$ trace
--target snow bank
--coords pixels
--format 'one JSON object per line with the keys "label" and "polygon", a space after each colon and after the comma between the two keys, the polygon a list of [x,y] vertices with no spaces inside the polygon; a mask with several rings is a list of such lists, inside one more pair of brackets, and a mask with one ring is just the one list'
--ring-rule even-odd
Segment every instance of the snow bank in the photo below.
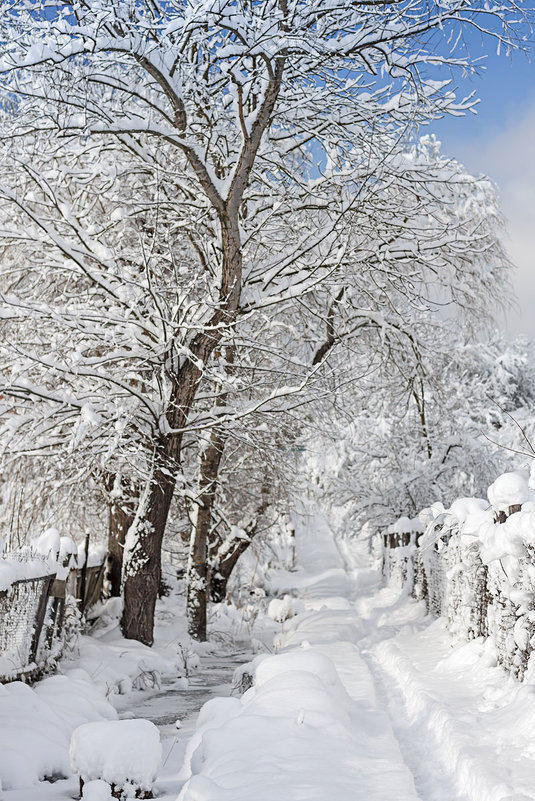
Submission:
{"label": "snow bank", "polygon": [[[20,682],[0,686],[0,782],[5,790],[31,787],[46,777],[71,777],[69,750],[71,735],[76,728],[85,723],[117,720],[119,709],[126,712],[131,704],[132,690],[157,687],[163,674],[176,676],[184,666],[176,644],[184,634],[185,622],[181,619],[176,622],[168,622],[164,625],[159,624],[159,637],[165,644],[159,651],[132,640],[125,640],[116,628],[103,633],[98,639],[85,635],[80,638],[77,652],[60,663],[62,674],[43,679],[32,688]],[[100,791],[96,785],[87,792],[96,794]],[[97,794],[94,801],[102,801]]]}
{"label": "snow bank", "polygon": [[136,719],[92,722],[81,725],[73,733],[70,746],[70,759],[72,770],[80,776],[84,782],[91,782],[99,779],[118,788],[130,787],[135,790],[150,791],[160,764],[162,755],[159,732],[156,726],[148,720]]}
{"label": "snow bank", "polygon": [[116,718],[116,712],[103,695],[93,684],[89,675],[84,670],[73,670],[66,675],[47,678],[32,688],[20,681],[0,686],[0,782],[5,790],[27,788],[46,778],[68,777],[70,773],[69,752],[70,737],[74,728],[89,721]]}
{"label": "snow bank", "polygon": [[[355,746],[351,723],[352,701],[345,691],[332,662],[326,657],[316,653],[291,653],[263,658],[256,671],[255,684],[242,698],[216,699],[205,705],[199,718],[197,732],[190,744],[187,764],[189,778],[179,797],[180,801],[232,799],[236,801],[272,801],[277,798],[291,799],[336,797],[341,800],[350,797],[331,792],[347,769],[343,765],[351,762]],[[352,801],[357,797],[353,786]]]}
{"label": "snow bank", "polygon": [[159,686],[162,674],[180,675],[180,656],[175,650],[168,657],[156,650],[148,647],[137,641],[125,639],[119,634],[117,627],[97,638],[90,636],[82,636],[79,641],[78,652],[76,662],[91,675],[96,686],[109,697],[127,694],[133,690]]}
{"label": "snow bank", "polygon": [[[502,672],[495,667],[496,656],[491,642],[480,639],[458,646],[445,632],[441,621],[436,621],[423,632],[406,626],[396,636],[371,647],[374,659],[381,668],[389,685],[393,685],[410,720],[411,740],[417,730],[423,730],[427,746],[431,750],[430,775],[434,792],[429,792],[429,798],[461,798],[471,801],[533,801],[534,750],[532,733],[535,725],[535,706],[532,688],[506,681]],[[454,787],[444,787],[444,775],[454,779]]]}
{"label": "snow bank", "polygon": [[109,784],[102,780],[92,780],[92,781],[85,783],[83,788],[82,797],[83,801],[113,801],[113,797],[111,793],[111,788]]}

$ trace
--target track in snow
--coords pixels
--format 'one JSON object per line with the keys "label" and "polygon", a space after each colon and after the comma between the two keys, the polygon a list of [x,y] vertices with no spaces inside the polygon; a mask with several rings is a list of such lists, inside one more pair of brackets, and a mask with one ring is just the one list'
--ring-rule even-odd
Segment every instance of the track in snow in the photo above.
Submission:
{"label": "track in snow", "polygon": [[364,649],[361,654],[368,666],[374,680],[377,696],[388,715],[403,758],[414,778],[415,787],[422,801],[469,801],[467,796],[458,792],[455,779],[444,767],[441,763],[438,744],[425,726],[409,719],[402,690],[383,670],[371,651]]}

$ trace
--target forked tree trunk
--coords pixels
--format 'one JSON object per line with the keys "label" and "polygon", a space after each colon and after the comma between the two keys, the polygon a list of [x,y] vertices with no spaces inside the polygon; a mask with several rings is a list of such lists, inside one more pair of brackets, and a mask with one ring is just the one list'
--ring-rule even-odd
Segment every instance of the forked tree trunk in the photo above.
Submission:
{"label": "forked tree trunk", "polygon": [[[217,212],[221,229],[221,281],[219,289],[219,303],[205,329],[198,332],[189,344],[190,357],[175,373],[166,422],[172,434],[163,435],[154,448],[158,453],[157,467],[140,505],[133,524],[128,532],[123,573],[124,606],[122,628],[124,635],[148,644],[153,642],[154,611],[161,577],[161,548],[168,514],[174,491],[180,460],[182,439],[202,376],[200,365],[207,363],[214,349],[221,341],[225,330],[234,323],[239,308],[242,285],[242,253],[239,220],[239,210],[262,137],[269,125],[279,92],[285,61],[284,57],[278,57],[264,99],[243,144],[225,202],[218,193],[194,150],[186,150],[186,154],[208,198]],[[206,598],[206,543],[203,535],[194,534],[192,545],[192,581],[196,582],[198,569],[200,583],[204,582],[204,593]],[[184,126],[183,114],[178,119],[181,133]]]}
{"label": "forked tree trunk", "polygon": [[139,640],[150,646],[153,642],[154,613],[161,579],[161,552],[167,519],[176,483],[176,477],[180,464],[182,440],[202,375],[199,365],[206,363],[223,336],[224,325],[232,321],[235,315],[241,286],[241,254],[239,246],[239,229],[236,218],[233,224],[222,225],[223,261],[222,304],[214,313],[205,331],[199,332],[190,343],[191,359],[185,362],[175,375],[170,397],[167,424],[172,432],[161,436],[154,448],[154,468],[126,539],[123,575],[123,595],[124,603],[121,627],[125,637]]}
{"label": "forked tree trunk", "polygon": [[[236,311],[241,283],[241,254],[239,249],[239,231],[236,221],[232,232],[238,239],[230,246],[228,233],[223,225],[224,260],[235,259],[238,264],[232,269],[227,266],[223,289],[228,303],[232,302],[231,310],[227,310],[224,304],[216,310],[206,330],[197,334],[189,347],[195,358],[185,362],[176,375],[171,394],[167,422],[173,433],[162,435],[155,445],[155,468],[141,500],[133,523],[127,534],[123,572],[123,595],[124,603],[121,627],[125,637],[139,640],[150,646],[153,642],[154,613],[161,579],[161,552],[166,523],[176,483],[176,477],[180,464],[182,439],[202,376],[199,364],[207,362],[213,350],[219,343],[223,335],[224,325],[232,321]],[[194,538],[191,549],[196,553],[195,563],[202,566],[202,539],[199,547]],[[231,289],[228,283],[231,271],[235,277]]]}
{"label": "forked tree trunk", "polygon": [[213,602],[220,602],[224,601],[227,593],[228,582],[236,564],[241,555],[248,549],[252,542],[255,533],[256,525],[249,539],[241,539],[236,540],[230,552],[220,561],[216,565],[211,575],[210,590],[210,597]]}
{"label": "forked tree trunk", "polygon": [[237,537],[233,540],[223,540],[215,551],[210,579],[210,599],[215,602],[221,602],[226,598],[228,581],[240,557],[250,546],[258,530],[258,526],[262,515],[266,512],[269,502],[269,479],[267,469],[264,474],[261,491],[261,501],[254,516],[244,530],[245,536]]}

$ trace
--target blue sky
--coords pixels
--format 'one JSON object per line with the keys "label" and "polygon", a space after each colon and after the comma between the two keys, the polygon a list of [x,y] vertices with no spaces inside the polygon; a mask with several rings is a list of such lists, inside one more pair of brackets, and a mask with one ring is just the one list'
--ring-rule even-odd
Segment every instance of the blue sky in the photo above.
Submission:
{"label": "blue sky", "polygon": [[477,115],[468,114],[464,117],[443,119],[429,127],[442,142],[444,152],[458,159],[474,174],[484,173],[492,178],[498,186],[502,208],[507,218],[507,245],[510,256],[516,266],[514,278],[518,306],[506,316],[505,327],[510,336],[524,335],[535,342],[535,47],[531,45],[529,58],[519,52],[510,57],[497,55],[492,43],[487,40],[483,45],[478,41],[472,42],[471,51],[474,56],[490,53],[482,63],[486,67],[479,75],[457,81],[461,94],[466,94],[475,89],[480,100]]}

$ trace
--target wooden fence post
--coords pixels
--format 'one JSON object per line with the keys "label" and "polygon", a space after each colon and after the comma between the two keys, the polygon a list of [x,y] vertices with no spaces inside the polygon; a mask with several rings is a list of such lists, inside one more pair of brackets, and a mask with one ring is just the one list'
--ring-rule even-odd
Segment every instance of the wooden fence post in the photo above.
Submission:
{"label": "wooden fence post", "polygon": [[56,575],[49,575],[44,578],[42,590],[35,618],[34,629],[30,651],[30,664],[36,661],[39,642],[46,614],[48,600],[50,591]]}

